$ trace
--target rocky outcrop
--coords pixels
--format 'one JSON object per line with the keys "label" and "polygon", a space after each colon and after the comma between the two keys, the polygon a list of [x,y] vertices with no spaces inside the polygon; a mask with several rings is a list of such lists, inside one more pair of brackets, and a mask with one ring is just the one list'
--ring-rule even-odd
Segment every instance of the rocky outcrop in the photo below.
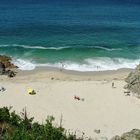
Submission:
{"label": "rocky outcrop", "polygon": [[121,136],[116,136],[111,139],[112,140],[140,140],[140,130],[136,129],[133,129],[132,131],[125,133]]}
{"label": "rocky outcrop", "polygon": [[129,90],[133,93],[139,98],[140,98],[140,65],[138,65],[135,70],[131,72],[125,80],[127,83],[128,84],[124,87]]}
{"label": "rocky outcrop", "polygon": [[11,77],[15,77],[16,73],[17,72],[13,71],[13,68],[17,68],[17,66],[16,66],[11,62],[11,58],[7,56],[3,55],[0,55],[0,75],[6,75],[11,78]]}
{"label": "rocky outcrop", "polygon": [[5,68],[9,68],[9,69],[13,68],[17,68],[17,66],[16,66],[11,62],[11,58],[7,56],[3,55],[0,55],[0,63],[3,64],[4,64]]}

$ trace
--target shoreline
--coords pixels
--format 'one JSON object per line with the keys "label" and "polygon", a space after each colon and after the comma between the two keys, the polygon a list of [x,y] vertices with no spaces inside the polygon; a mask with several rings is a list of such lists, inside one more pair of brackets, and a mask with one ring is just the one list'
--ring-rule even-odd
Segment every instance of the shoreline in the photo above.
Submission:
{"label": "shoreline", "polygon": [[[33,70],[18,70],[17,76],[20,77],[18,76],[22,76],[35,75],[40,74],[40,73],[44,75],[48,75],[47,76],[46,78],[50,79],[55,78],[52,80],[78,80],[76,81],[85,80],[89,81],[96,80],[122,80],[128,76],[128,74],[134,69],[125,69],[127,68],[115,70],[99,71],[94,71],[86,72],[85,70],[85,72],[70,70],[63,69],[50,67],[37,67]],[[56,78],[53,77],[58,77]],[[69,78],[67,79],[64,78]]]}

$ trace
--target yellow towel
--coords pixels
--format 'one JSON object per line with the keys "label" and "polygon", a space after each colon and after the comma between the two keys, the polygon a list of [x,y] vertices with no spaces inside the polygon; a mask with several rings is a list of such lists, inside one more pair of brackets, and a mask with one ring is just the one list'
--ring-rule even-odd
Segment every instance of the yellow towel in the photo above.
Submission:
{"label": "yellow towel", "polygon": [[33,89],[31,88],[28,89],[28,94],[31,94],[33,91]]}

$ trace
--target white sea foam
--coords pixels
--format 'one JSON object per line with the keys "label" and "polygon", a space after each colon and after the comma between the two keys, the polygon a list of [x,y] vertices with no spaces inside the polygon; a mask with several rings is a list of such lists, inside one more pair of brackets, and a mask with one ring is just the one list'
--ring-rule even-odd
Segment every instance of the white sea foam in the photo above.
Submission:
{"label": "white sea foam", "polygon": [[37,66],[48,67],[63,68],[68,70],[83,71],[102,71],[111,70],[115,70],[123,68],[134,68],[139,64],[140,60],[132,60],[121,58],[113,58],[113,59],[106,57],[101,58],[101,57],[99,58],[87,59],[86,58],[82,64],[74,62],[67,61],[55,63],[54,64],[50,63],[42,64],[36,64],[29,61],[24,60],[20,59],[16,59],[18,60],[14,61],[15,65],[16,65],[22,70],[32,70]]}
{"label": "white sea foam", "polygon": [[36,46],[27,45],[13,44],[4,44],[0,45],[0,47],[12,47],[10,46],[15,47],[16,47],[28,49],[38,49],[51,50],[51,49],[54,50],[60,50],[69,48],[73,48],[71,47],[50,47]]}
{"label": "white sea foam", "polygon": [[[37,46],[28,45],[14,44],[1,44],[0,47],[12,47],[10,46],[15,47],[16,47],[28,49],[37,49],[52,50],[61,50],[65,49],[74,48],[73,46],[69,46],[59,47],[51,47]],[[87,48],[93,49],[91,48],[95,49],[93,48],[100,49],[108,51],[118,51],[123,49],[119,48],[109,48],[101,46],[86,46],[85,50],[86,48],[89,49]],[[77,47],[77,49],[81,49],[79,48],[83,49],[81,47]]]}
{"label": "white sea foam", "polygon": [[1,44],[0,47],[8,47],[10,45],[6,44]]}
{"label": "white sea foam", "polygon": [[91,48],[103,49],[101,50],[112,51],[119,51],[123,49],[119,48],[109,48],[101,46],[94,46]]}
{"label": "white sea foam", "polygon": [[20,59],[16,59],[16,61],[14,58],[13,62],[15,65],[19,67],[19,69],[24,70],[31,70],[35,69],[36,65],[33,63],[27,60]]}

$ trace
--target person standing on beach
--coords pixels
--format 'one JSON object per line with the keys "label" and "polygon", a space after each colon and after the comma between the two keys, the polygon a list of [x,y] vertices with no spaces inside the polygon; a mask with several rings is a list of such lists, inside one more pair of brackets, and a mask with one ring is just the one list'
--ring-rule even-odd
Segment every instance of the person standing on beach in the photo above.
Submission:
{"label": "person standing on beach", "polygon": [[112,88],[114,88],[114,82],[112,82]]}
{"label": "person standing on beach", "polygon": [[59,62],[61,63],[61,66],[60,71],[62,71],[63,70],[65,66],[63,62]]}

